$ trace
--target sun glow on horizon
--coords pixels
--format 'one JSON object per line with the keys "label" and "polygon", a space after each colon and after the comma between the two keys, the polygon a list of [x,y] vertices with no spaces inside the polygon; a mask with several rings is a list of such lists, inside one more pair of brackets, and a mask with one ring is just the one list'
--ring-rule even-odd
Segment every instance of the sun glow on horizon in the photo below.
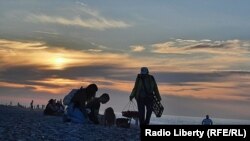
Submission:
{"label": "sun glow on horizon", "polygon": [[66,63],[66,59],[62,57],[57,57],[53,60],[54,66],[56,69],[63,69],[64,68]]}
{"label": "sun glow on horizon", "polygon": [[59,58],[55,58],[55,60],[54,60],[56,64],[63,64],[65,61],[65,59],[61,57],[57,57]]}

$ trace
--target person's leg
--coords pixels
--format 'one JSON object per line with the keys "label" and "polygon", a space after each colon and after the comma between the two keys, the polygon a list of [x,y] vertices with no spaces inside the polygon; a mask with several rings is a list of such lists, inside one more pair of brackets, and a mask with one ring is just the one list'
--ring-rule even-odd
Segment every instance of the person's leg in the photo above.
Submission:
{"label": "person's leg", "polygon": [[138,126],[139,126],[138,120],[140,119],[136,118],[135,119],[135,125]]}
{"label": "person's leg", "polygon": [[150,122],[150,119],[152,114],[153,108],[153,99],[151,97],[147,97],[145,100],[146,110],[147,108],[146,117],[145,123],[147,126]]}
{"label": "person's leg", "polygon": [[142,99],[138,99],[137,102],[139,115],[139,119],[140,125],[144,125],[145,121],[145,106],[143,101],[145,100]]}
{"label": "person's leg", "polygon": [[78,123],[87,123],[87,119],[83,114],[81,110],[77,107],[74,107],[74,104],[71,104],[67,112],[68,116],[68,118],[69,118],[71,122]]}

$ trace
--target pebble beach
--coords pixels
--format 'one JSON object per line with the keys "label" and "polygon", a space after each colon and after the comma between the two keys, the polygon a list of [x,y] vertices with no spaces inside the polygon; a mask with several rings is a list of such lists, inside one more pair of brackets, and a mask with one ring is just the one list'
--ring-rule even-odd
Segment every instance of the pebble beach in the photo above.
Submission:
{"label": "pebble beach", "polygon": [[126,128],[121,128],[113,126],[114,127],[106,127],[102,125],[87,124],[83,124],[65,123],[62,121],[62,117],[50,116],[44,116],[42,110],[32,110],[24,108],[17,107],[11,106],[6,106],[0,105],[0,140],[3,141],[86,141],[98,140],[112,141],[120,140],[127,141],[125,140],[132,141],[136,141],[140,140],[140,130],[138,127]]}

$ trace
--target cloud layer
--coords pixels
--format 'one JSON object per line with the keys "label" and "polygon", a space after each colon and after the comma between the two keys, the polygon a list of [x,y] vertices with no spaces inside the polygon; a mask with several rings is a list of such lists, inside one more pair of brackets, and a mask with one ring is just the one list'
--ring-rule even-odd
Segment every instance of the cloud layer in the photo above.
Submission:
{"label": "cloud layer", "polygon": [[131,46],[130,47],[133,52],[141,52],[145,50],[145,47],[140,45],[135,45],[137,46],[133,45]]}
{"label": "cloud layer", "polygon": [[31,22],[45,23],[49,23],[63,25],[73,26],[77,26],[85,28],[93,29],[102,30],[113,28],[126,28],[131,26],[131,25],[122,21],[112,20],[113,19],[100,18],[84,19],[80,17],[76,17],[72,18],[71,19],[57,16],[50,16],[42,14],[43,15],[36,15],[32,14],[26,19]]}
{"label": "cloud layer", "polygon": [[[59,94],[80,85],[86,85],[90,83],[97,83],[100,88],[129,93],[133,86],[136,75],[141,66],[149,66],[150,72],[154,74],[159,84],[160,91],[164,95],[186,97],[191,97],[201,99],[221,99],[247,101],[246,94],[250,80],[250,76],[247,70],[233,71],[233,65],[237,63],[243,63],[249,61],[249,57],[242,54],[247,54],[248,42],[236,40],[230,41],[223,41],[215,46],[215,43],[211,41],[176,40],[176,43],[172,42],[153,44],[151,48],[160,47],[165,49],[173,48],[177,54],[180,52],[184,53],[175,57],[171,56],[171,61],[168,56],[162,57],[163,53],[153,52],[144,52],[151,55],[148,56],[133,56],[137,54],[112,53],[100,50],[77,50],[55,47],[45,43],[32,41],[15,41],[2,39],[0,42],[0,67],[1,65],[0,74],[1,78],[0,85],[2,87],[28,89],[35,92],[42,92],[55,94]],[[139,46],[132,46],[135,52],[141,52],[146,48]],[[211,51],[206,52],[207,57],[201,58],[205,55],[200,53],[200,49],[204,54],[207,49]],[[202,46],[200,42],[204,42],[208,45]],[[233,52],[234,49],[241,51],[239,52]],[[197,60],[194,56],[201,57]],[[191,57],[186,54],[191,53]]]}
{"label": "cloud layer", "polygon": [[[153,1],[143,2],[130,0],[126,1],[101,1],[85,0],[84,3],[80,1],[58,0],[27,1],[12,0],[10,1],[0,1],[0,103],[12,100],[30,102],[31,99],[44,99],[43,105],[51,98],[62,98],[70,89],[77,88],[96,82],[100,89],[98,95],[104,92],[111,93],[110,106],[115,108],[120,107],[120,112],[128,100],[128,95],[132,90],[137,74],[142,66],[148,66],[150,73],[154,75],[159,87],[161,95],[164,95],[162,103],[166,106],[166,114],[171,114],[199,116],[209,113],[226,117],[244,117],[249,119],[250,113],[245,110],[249,107],[250,58],[249,23],[249,2],[243,2],[236,4],[228,1],[219,3],[215,1],[201,2],[194,0],[195,2],[176,1],[170,2],[157,2]],[[232,11],[227,10],[235,8],[241,9]],[[227,2],[227,7],[223,5]],[[184,39],[175,39],[180,37]]]}
{"label": "cloud layer", "polygon": [[77,10],[84,13],[82,16],[74,16],[74,15],[70,18],[65,17],[61,16],[51,16],[44,14],[32,14],[28,15],[26,19],[28,22],[41,23],[47,23],[63,25],[70,26],[74,26],[91,29],[100,30],[110,29],[115,28],[127,28],[132,26],[132,25],[123,21],[104,17],[96,10],[92,9],[87,5],[83,3],[78,2],[75,4],[78,4]]}
{"label": "cloud layer", "polygon": [[189,40],[178,39],[174,40],[161,43],[157,43],[152,45],[152,52],[156,53],[169,54],[173,53],[174,54],[183,54],[198,53],[196,52],[202,53],[219,54],[238,55],[236,54],[241,55],[245,53],[249,53],[250,43],[249,41],[232,40],[222,41],[201,40]]}

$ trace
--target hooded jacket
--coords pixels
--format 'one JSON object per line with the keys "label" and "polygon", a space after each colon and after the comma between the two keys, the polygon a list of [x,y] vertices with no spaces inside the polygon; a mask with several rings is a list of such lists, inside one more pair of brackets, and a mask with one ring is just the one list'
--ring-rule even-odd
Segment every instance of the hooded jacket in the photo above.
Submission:
{"label": "hooded jacket", "polygon": [[140,95],[140,90],[143,89],[144,89],[143,82],[142,80],[144,79],[145,81],[145,85],[147,86],[145,86],[147,90],[143,90],[146,92],[148,92],[148,94],[149,94],[153,93],[157,98],[157,99],[161,100],[161,97],[159,93],[158,87],[155,80],[153,76],[148,74],[138,74],[138,76],[137,76],[135,84],[130,96],[132,98],[136,98],[137,101]]}

